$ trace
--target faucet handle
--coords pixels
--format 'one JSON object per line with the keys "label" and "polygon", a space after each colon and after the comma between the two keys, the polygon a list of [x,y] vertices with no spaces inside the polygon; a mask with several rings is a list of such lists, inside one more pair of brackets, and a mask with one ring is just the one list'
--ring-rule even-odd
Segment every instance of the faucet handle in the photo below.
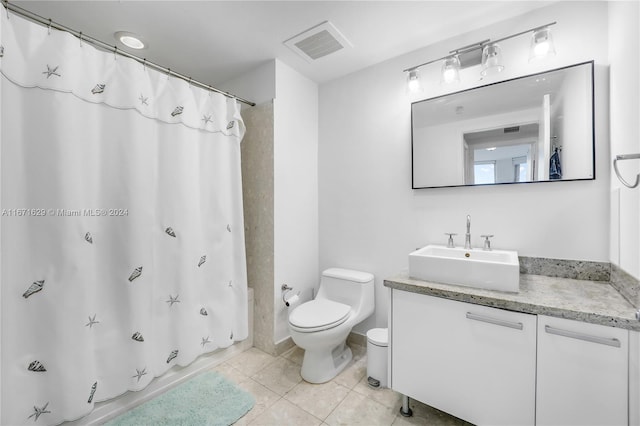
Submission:
{"label": "faucet handle", "polygon": [[457,233],[445,233],[445,235],[449,235],[449,237],[447,245],[448,248],[452,248],[456,247],[454,245],[453,236],[457,235]]}
{"label": "faucet handle", "polygon": [[494,237],[494,235],[481,235],[481,238],[485,238],[483,249],[483,250],[488,251],[492,250],[491,249],[490,238]]}

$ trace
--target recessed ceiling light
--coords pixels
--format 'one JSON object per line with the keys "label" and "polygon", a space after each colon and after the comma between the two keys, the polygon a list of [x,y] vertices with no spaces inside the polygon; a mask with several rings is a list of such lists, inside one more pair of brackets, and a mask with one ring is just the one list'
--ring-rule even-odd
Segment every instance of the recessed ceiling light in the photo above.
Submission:
{"label": "recessed ceiling light", "polygon": [[140,36],[130,32],[119,31],[114,34],[115,39],[122,44],[127,47],[134,49],[145,49],[145,43],[141,40]]}

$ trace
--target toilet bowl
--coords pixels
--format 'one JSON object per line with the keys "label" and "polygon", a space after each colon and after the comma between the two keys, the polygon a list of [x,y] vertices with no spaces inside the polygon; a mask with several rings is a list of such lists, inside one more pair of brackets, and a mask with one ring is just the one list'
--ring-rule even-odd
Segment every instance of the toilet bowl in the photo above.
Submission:
{"label": "toilet bowl", "polygon": [[374,276],[370,273],[338,268],[330,268],[322,272],[319,289],[316,299],[297,306],[289,315],[289,328],[292,339],[300,347],[305,350],[301,372],[302,379],[311,383],[323,383],[329,381],[342,371],[352,358],[352,351],[346,344],[346,339],[354,326],[372,314],[374,309]]}

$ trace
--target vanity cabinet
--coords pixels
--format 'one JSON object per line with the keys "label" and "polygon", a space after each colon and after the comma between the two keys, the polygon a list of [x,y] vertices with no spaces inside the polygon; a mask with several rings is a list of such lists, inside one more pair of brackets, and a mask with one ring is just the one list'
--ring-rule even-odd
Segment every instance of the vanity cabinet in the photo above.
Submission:
{"label": "vanity cabinet", "polygon": [[[631,414],[639,411],[635,402],[629,406],[629,395],[640,395],[640,381],[630,381],[629,331],[625,329],[586,323],[574,320],[515,312],[405,291],[391,289],[390,374],[392,388],[405,395],[478,425],[629,425]],[[640,370],[638,338],[634,335],[631,363],[632,371]]]}
{"label": "vanity cabinet", "polygon": [[585,323],[577,321],[538,315],[538,343],[536,419],[538,425],[628,425],[628,331],[623,329]]}
{"label": "vanity cabinet", "polygon": [[475,424],[508,425],[533,425],[535,420],[536,342],[536,316],[392,289],[391,377],[394,390]]}

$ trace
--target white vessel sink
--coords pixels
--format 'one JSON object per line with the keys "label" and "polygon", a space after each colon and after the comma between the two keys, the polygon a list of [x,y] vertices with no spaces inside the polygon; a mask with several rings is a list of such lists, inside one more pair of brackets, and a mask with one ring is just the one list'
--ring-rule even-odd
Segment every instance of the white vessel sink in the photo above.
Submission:
{"label": "white vessel sink", "polygon": [[485,251],[480,248],[476,248],[468,250],[463,248],[452,248],[436,245],[428,245],[409,254],[409,273],[412,278],[441,283],[459,285],[477,288],[510,292],[519,292],[519,263],[517,251],[497,250]]}

